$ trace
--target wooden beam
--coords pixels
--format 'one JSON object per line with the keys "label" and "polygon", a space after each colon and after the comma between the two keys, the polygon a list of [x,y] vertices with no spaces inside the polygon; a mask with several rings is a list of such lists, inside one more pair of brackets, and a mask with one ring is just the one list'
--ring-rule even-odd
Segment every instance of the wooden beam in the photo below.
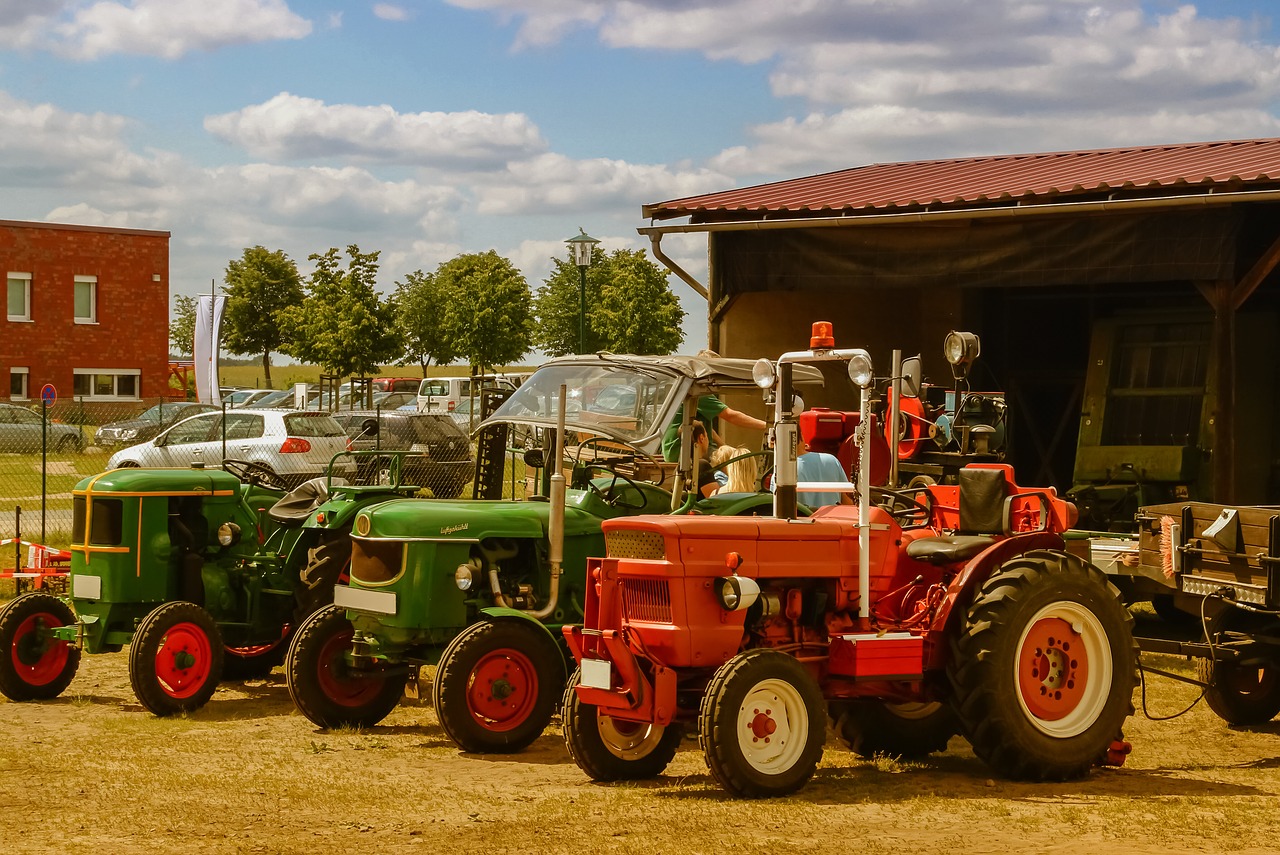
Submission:
{"label": "wooden beam", "polygon": [[1233,288],[1231,294],[1231,306],[1232,310],[1238,310],[1275,268],[1280,261],[1280,235],[1259,258],[1252,268],[1247,272]]}

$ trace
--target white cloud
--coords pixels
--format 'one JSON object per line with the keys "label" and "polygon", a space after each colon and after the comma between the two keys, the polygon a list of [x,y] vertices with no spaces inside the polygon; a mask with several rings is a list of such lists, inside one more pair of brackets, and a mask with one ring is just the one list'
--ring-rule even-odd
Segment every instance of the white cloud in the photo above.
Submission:
{"label": "white cloud", "polygon": [[409,11],[403,7],[388,3],[375,3],[372,10],[376,18],[389,21],[407,21],[411,17]]}
{"label": "white cloud", "polygon": [[547,148],[535,124],[523,113],[489,114],[476,111],[399,113],[390,106],[330,105],[318,100],[282,93],[264,103],[205,119],[205,129],[220,139],[239,146],[257,157],[288,160],[338,158],[357,161],[430,166],[465,166],[471,168],[499,168],[510,159],[530,156]]}
{"label": "white cloud", "polygon": [[133,0],[129,2],[72,0],[6,0],[0,7],[0,47],[48,50],[80,60],[92,60],[115,54],[135,54],[174,59],[196,51],[212,51],[234,45],[305,37],[311,33],[312,24],[289,9],[286,0]]}

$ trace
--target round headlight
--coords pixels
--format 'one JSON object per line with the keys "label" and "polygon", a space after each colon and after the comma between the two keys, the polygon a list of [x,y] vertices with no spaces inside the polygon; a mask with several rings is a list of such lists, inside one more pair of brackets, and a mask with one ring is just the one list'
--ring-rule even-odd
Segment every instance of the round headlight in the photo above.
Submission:
{"label": "round headlight", "polygon": [[721,607],[729,612],[749,608],[759,598],[760,590],[758,583],[752,579],[736,575],[718,578],[715,582],[717,599]]}
{"label": "round headlight", "polygon": [[873,382],[873,371],[871,357],[865,350],[855,350],[848,360],[848,374],[853,383],[860,388],[865,388]]}
{"label": "round headlight", "polygon": [[974,333],[951,331],[944,340],[944,356],[951,365],[957,365],[970,362],[980,355],[980,340]]}
{"label": "round headlight", "polygon": [[371,527],[371,521],[369,515],[361,513],[357,517],[354,524],[354,529],[357,535],[362,536],[367,536]]}
{"label": "round headlight", "polygon": [[239,526],[234,523],[226,522],[219,526],[217,533],[217,540],[221,546],[226,547],[233,545],[239,542],[241,534],[241,530]]}
{"label": "round headlight", "polygon": [[771,388],[774,385],[776,378],[773,365],[768,359],[761,358],[754,364],[752,372],[753,380],[757,386],[763,389]]}
{"label": "round headlight", "polygon": [[458,588],[463,591],[467,591],[472,587],[473,581],[472,566],[469,564],[463,564],[458,567],[455,572],[455,583]]}

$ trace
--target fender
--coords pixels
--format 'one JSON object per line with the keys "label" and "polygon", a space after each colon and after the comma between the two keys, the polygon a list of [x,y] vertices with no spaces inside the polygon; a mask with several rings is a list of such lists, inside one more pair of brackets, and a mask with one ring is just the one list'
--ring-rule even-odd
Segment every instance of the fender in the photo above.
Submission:
{"label": "fender", "polygon": [[564,660],[565,656],[565,645],[559,634],[553,632],[543,623],[518,610],[505,607],[491,606],[479,610],[480,614],[493,621],[523,621],[538,627],[552,643],[557,651],[561,652],[562,667],[564,671],[562,675],[567,678],[568,674],[567,664]]}

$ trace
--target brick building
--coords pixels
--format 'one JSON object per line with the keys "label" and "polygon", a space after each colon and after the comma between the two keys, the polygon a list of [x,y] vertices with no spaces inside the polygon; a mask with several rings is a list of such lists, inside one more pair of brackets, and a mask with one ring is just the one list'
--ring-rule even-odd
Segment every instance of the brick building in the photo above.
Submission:
{"label": "brick building", "polygon": [[0,329],[0,396],[15,401],[38,400],[44,383],[53,383],[61,401],[77,400],[92,404],[135,402],[168,394],[169,232],[0,220],[0,264],[6,273],[7,308]]}

